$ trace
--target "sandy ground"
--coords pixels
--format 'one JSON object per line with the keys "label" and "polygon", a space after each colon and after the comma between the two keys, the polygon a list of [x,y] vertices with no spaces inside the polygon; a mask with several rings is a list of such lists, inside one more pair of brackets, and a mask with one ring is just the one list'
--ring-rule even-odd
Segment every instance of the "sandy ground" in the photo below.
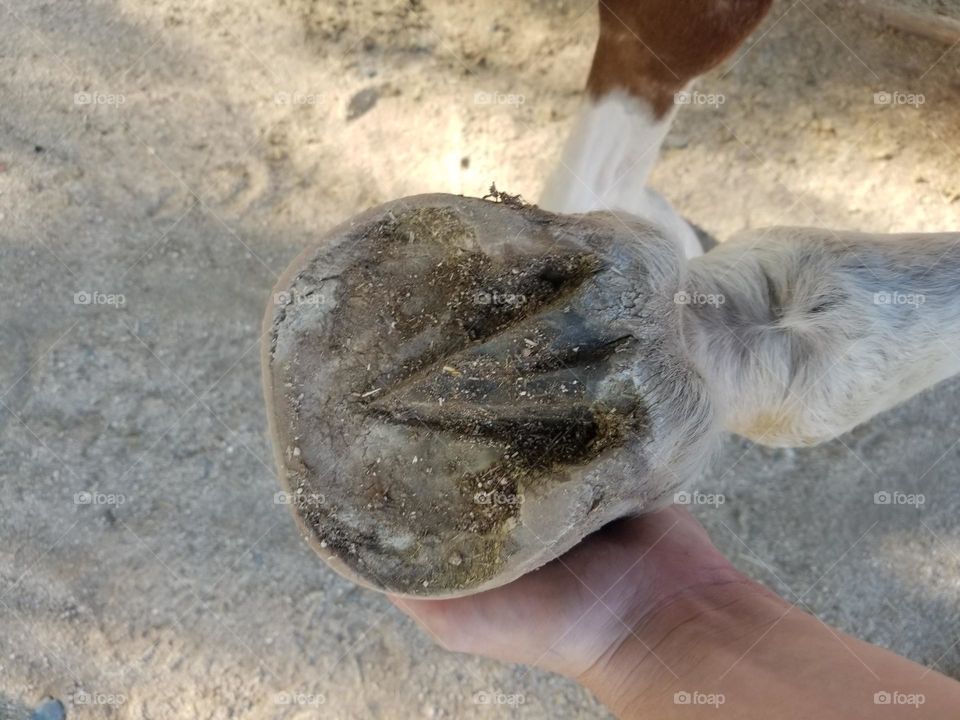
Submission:
{"label": "sandy ground", "polygon": [[[426,190],[482,194],[490,184],[534,199],[576,107],[596,31],[593,1],[289,0],[25,1],[0,3],[0,453],[0,718],[23,718],[47,694],[64,700],[70,718],[603,718],[606,712],[582,690],[556,676],[439,651],[382,597],[350,586],[319,563],[298,536],[287,508],[277,505],[258,378],[259,320],[272,284],[292,256],[329,227],[370,204]],[[700,90],[725,95],[723,106],[685,109],[669,140],[654,183],[689,217],[722,239],[739,228],[778,223],[883,231],[960,229],[960,50],[885,30],[876,19],[826,0],[783,0],[736,59],[701,82]],[[723,506],[695,508],[719,544],[745,569],[830,623],[960,678],[959,382],[949,382],[823,448],[773,452],[731,436],[714,472],[696,487],[726,494]],[[921,508],[875,505],[873,494],[886,489],[925,495]],[[923,105],[875,104],[877,92],[924,95]],[[514,696],[513,705],[484,705],[482,692]]]}

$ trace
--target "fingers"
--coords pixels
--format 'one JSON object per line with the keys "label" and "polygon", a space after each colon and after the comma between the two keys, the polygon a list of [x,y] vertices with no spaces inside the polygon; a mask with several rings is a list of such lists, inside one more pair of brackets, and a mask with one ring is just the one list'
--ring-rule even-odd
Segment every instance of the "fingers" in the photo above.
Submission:
{"label": "fingers", "polygon": [[684,506],[672,505],[652,513],[630,516],[614,522],[599,531],[596,535],[624,545],[628,545],[638,549],[645,549],[672,536],[674,542],[677,538],[694,536],[701,540],[709,541],[709,537],[704,528]]}
{"label": "fingers", "polygon": [[388,595],[388,598],[392,604],[414,620],[442,648],[449,651],[470,651],[460,648],[461,644],[458,640],[460,633],[466,625],[463,619],[455,620],[459,609],[465,608],[465,604],[470,602],[468,598],[445,600],[421,600]]}

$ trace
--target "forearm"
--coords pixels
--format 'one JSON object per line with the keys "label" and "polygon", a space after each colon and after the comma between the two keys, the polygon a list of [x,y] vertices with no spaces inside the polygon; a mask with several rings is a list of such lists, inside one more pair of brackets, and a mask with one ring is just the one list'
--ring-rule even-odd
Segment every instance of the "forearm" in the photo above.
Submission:
{"label": "forearm", "polygon": [[632,635],[581,678],[582,682],[621,719],[716,718],[716,708],[722,706],[725,717],[747,720],[785,720],[918,717],[917,706],[922,708],[924,718],[955,718],[960,702],[960,683],[882,649],[844,635],[752,583],[713,588],[708,595],[684,596],[637,624]]}

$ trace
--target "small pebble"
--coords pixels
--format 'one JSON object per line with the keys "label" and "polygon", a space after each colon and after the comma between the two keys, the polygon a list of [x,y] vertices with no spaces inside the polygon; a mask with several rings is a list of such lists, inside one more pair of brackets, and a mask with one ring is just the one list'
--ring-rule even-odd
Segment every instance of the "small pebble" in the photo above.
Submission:
{"label": "small pebble", "polygon": [[66,717],[65,709],[61,701],[53,698],[47,698],[31,713],[30,720],[64,720]]}

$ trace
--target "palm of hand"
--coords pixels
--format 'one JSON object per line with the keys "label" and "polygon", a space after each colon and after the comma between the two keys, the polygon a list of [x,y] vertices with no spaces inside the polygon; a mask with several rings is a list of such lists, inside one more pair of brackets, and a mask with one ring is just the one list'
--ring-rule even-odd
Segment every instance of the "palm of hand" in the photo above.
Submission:
{"label": "palm of hand", "polygon": [[391,596],[391,601],[412,617],[446,649],[537,666],[572,677],[579,677],[631,634],[642,641],[644,619],[680,593],[738,580],[743,578],[713,546],[705,530],[686,509],[674,506],[653,514],[621,520],[592,535],[567,554],[505,586],[479,594],[451,600],[418,600]]}

